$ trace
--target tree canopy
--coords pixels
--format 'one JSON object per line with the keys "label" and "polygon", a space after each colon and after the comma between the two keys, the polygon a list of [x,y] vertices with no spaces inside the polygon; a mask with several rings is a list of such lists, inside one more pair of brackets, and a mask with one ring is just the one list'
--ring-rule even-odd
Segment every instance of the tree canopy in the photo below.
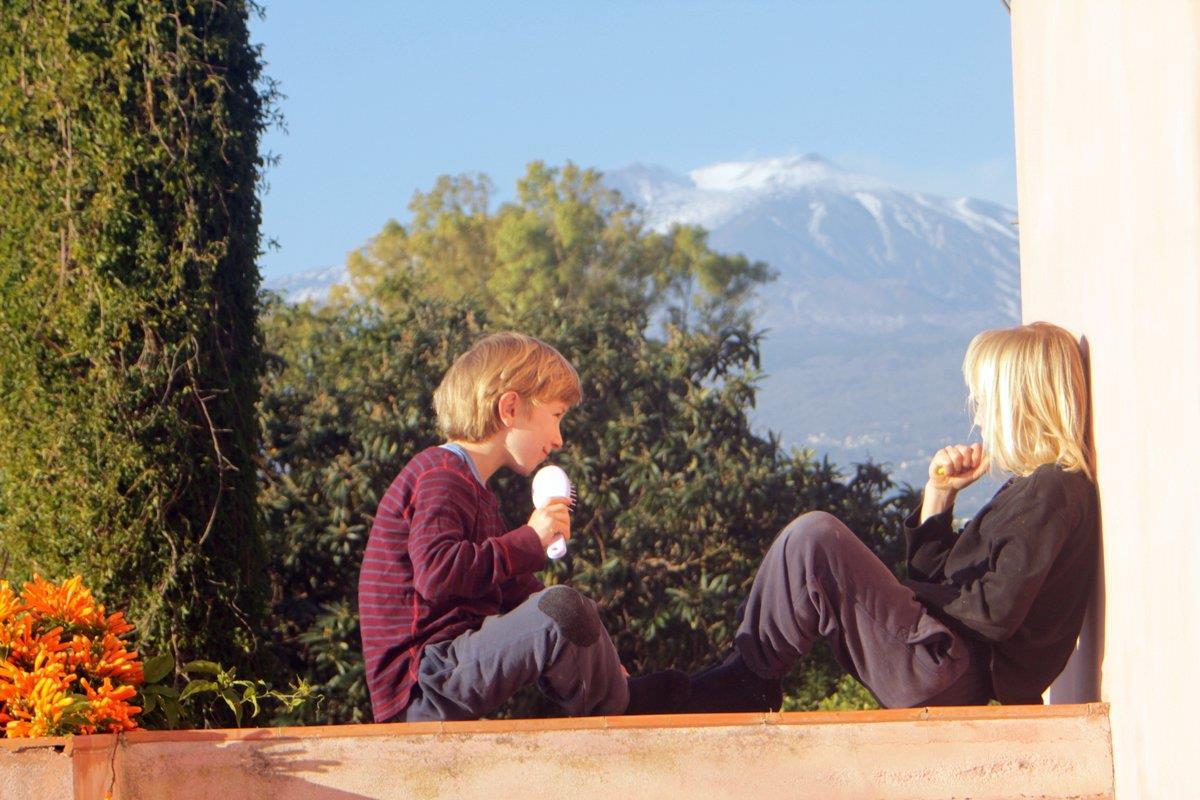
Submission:
{"label": "tree canopy", "polygon": [[646,302],[651,311],[664,311],[678,328],[699,324],[714,328],[746,321],[746,304],[755,288],[772,278],[772,271],[763,263],[711,251],[703,228],[677,225],[662,233],[647,229],[638,210],[602,182],[602,173],[570,164],[556,169],[534,161],[517,184],[516,199],[492,211],[494,188],[486,175],[442,176],[430,192],[417,192],[409,206],[413,218],[407,227],[391,220],[367,245],[349,256],[350,290],[339,297],[364,297],[384,306],[399,299],[415,284],[422,295],[453,300],[468,299],[511,316],[551,304],[586,310],[604,302],[633,298]]}

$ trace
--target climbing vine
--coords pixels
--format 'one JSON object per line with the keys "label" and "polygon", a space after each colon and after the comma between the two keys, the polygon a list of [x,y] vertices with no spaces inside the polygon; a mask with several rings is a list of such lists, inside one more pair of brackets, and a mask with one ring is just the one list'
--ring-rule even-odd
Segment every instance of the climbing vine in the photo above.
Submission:
{"label": "climbing vine", "polygon": [[197,654],[231,664],[247,662],[254,651],[262,605],[262,538],[255,506],[257,427],[255,414],[262,360],[257,310],[260,205],[256,189],[266,161],[259,151],[259,135],[276,119],[275,86],[261,75],[261,55],[249,42],[247,23],[254,4],[238,0],[5,0],[0,27],[0,573],[11,580],[80,573],[102,600],[128,608],[144,639],[185,659]]}

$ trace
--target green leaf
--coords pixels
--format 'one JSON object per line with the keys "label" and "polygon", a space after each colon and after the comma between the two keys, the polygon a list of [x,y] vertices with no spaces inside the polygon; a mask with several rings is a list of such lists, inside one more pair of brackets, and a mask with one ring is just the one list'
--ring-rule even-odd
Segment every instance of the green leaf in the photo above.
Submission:
{"label": "green leaf", "polygon": [[164,697],[159,701],[167,720],[168,729],[173,729],[177,727],[179,720],[183,715],[183,710],[180,704],[174,699],[168,697]]}
{"label": "green leaf", "polygon": [[213,681],[203,680],[196,680],[188,683],[179,695],[179,699],[181,702],[201,692],[215,692],[219,689],[217,683]]}
{"label": "green leaf", "polygon": [[170,674],[174,667],[175,663],[173,656],[169,653],[163,653],[144,662],[143,667],[144,680],[146,684],[153,684],[157,683]]}
{"label": "green leaf", "polygon": [[221,671],[220,665],[214,662],[205,660],[195,660],[187,663],[184,667],[184,671],[190,674],[195,673],[218,675]]}
{"label": "green leaf", "polygon": [[246,687],[242,695],[242,702],[249,703],[253,710],[252,716],[257,717],[260,711],[259,699],[255,687],[252,685]]}
{"label": "green leaf", "polygon": [[234,714],[237,726],[241,728],[242,720],[242,704],[236,693],[233,689],[228,688],[221,691],[220,695],[224,700]]}

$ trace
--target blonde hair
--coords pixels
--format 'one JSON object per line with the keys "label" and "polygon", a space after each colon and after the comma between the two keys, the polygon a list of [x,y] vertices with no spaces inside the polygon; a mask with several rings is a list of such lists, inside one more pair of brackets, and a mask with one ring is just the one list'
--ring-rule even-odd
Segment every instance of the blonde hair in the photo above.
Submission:
{"label": "blonde hair", "polygon": [[1054,463],[1069,471],[1081,471],[1091,479],[1093,473],[1088,435],[1088,391],[1080,347],[1074,337],[1062,328],[1042,321],[1028,325],[981,332],[970,342],[962,369],[969,389],[972,415],[981,422],[985,450],[993,466],[1024,477],[1043,464]]}
{"label": "blonde hair", "polygon": [[487,439],[501,427],[498,406],[499,398],[508,391],[515,391],[522,398],[538,404],[560,401],[572,407],[582,398],[580,382],[575,369],[556,349],[538,339],[515,332],[503,332],[485,336],[454,361],[434,393],[433,400],[439,431],[449,439],[477,442]]}

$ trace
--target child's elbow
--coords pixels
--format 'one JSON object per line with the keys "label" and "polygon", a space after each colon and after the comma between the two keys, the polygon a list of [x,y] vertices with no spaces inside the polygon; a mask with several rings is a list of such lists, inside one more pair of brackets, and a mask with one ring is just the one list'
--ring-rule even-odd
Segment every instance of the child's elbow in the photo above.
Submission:
{"label": "child's elbow", "polygon": [[448,582],[441,576],[432,571],[426,570],[414,574],[414,587],[419,596],[430,602],[437,603],[443,602],[450,598],[451,593],[448,589]]}

